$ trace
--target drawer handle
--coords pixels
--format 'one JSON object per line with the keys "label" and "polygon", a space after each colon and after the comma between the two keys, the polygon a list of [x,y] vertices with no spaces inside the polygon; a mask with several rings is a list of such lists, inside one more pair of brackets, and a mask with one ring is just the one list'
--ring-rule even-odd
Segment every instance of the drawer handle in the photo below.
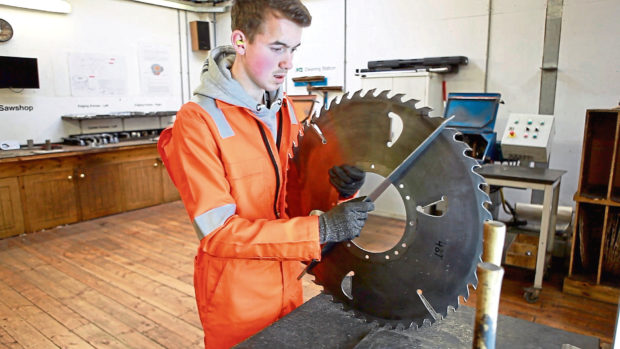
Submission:
{"label": "drawer handle", "polygon": [[158,167],[158,163],[156,161],[153,165],[153,167]]}
{"label": "drawer handle", "polygon": [[72,180],[73,178],[73,176],[72,175],[68,175],[67,178],[68,180]]}
{"label": "drawer handle", "polygon": [[85,178],[86,175],[83,173],[82,173],[78,176],[81,178]]}

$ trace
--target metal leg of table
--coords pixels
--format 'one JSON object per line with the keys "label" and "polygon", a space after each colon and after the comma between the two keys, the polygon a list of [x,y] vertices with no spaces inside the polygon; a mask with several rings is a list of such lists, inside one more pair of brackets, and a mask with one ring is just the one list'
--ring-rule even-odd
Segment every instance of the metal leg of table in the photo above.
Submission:
{"label": "metal leg of table", "polygon": [[557,210],[559,195],[560,179],[552,184],[544,186],[544,191],[543,208],[541,220],[541,229],[539,239],[534,285],[530,288],[526,289],[524,296],[527,301],[532,303],[537,301],[542,288],[543,279],[546,267],[546,252],[552,252],[554,239],[557,214]]}
{"label": "metal leg of table", "polygon": [[555,234],[556,230],[557,216],[559,201],[559,196],[561,180],[559,178],[558,181],[554,183],[553,192],[553,196],[552,201],[551,210],[550,230],[551,234],[549,235],[547,247],[547,252],[552,253],[554,248],[554,242]]}

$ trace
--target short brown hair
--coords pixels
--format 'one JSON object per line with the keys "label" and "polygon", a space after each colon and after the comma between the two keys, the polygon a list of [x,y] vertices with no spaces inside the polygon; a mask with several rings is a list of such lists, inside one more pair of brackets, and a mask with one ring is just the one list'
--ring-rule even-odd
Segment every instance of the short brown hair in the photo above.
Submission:
{"label": "short brown hair", "polygon": [[307,8],[302,4],[300,0],[235,0],[231,10],[231,30],[240,30],[247,36],[249,41],[252,42],[256,34],[260,32],[263,23],[267,15],[271,14],[277,17],[284,17],[303,27],[308,27],[311,23],[312,18]]}

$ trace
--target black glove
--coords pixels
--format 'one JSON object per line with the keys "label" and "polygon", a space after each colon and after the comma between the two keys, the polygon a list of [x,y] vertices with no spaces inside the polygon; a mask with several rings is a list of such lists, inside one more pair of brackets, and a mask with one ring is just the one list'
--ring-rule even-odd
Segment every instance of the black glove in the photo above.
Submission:
{"label": "black glove", "polygon": [[363,184],[365,179],[365,172],[357,167],[345,164],[340,166],[335,166],[328,170],[331,184],[337,189],[341,197],[348,198],[357,192]]}
{"label": "black glove", "polygon": [[355,199],[351,201],[344,202],[334,207],[330,210],[324,213],[319,216],[319,229],[320,243],[331,242],[338,242],[352,239],[358,236],[366,221],[369,211],[375,210],[374,203],[361,201],[363,198],[359,198],[361,200]]}

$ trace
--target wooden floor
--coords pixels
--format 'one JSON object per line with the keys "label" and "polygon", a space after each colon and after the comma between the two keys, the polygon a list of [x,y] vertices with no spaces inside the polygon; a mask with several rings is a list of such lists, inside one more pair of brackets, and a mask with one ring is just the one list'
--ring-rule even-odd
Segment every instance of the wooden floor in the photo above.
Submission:
{"label": "wooden floor", "polygon": [[[195,235],[180,201],[17,237],[0,240],[0,347],[15,348],[54,348],[58,347],[93,348],[197,348],[202,346],[202,331],[197,314],[192,283],[193,259],[197,245]],[[617,306],[561,293],[562,274],[553,274],[549,282],[545,282],[540,299],[536,304],[528,304],[522,297],[522,288],[532,285],[533,275],[507,270],[503,283],[500,313],[570,331],[599,337],[604,344],[612,341]],[[304,280],[305,299],[309,299],[320,290],[307,276]],[[475,305],[475,291],[465,305]]]}

